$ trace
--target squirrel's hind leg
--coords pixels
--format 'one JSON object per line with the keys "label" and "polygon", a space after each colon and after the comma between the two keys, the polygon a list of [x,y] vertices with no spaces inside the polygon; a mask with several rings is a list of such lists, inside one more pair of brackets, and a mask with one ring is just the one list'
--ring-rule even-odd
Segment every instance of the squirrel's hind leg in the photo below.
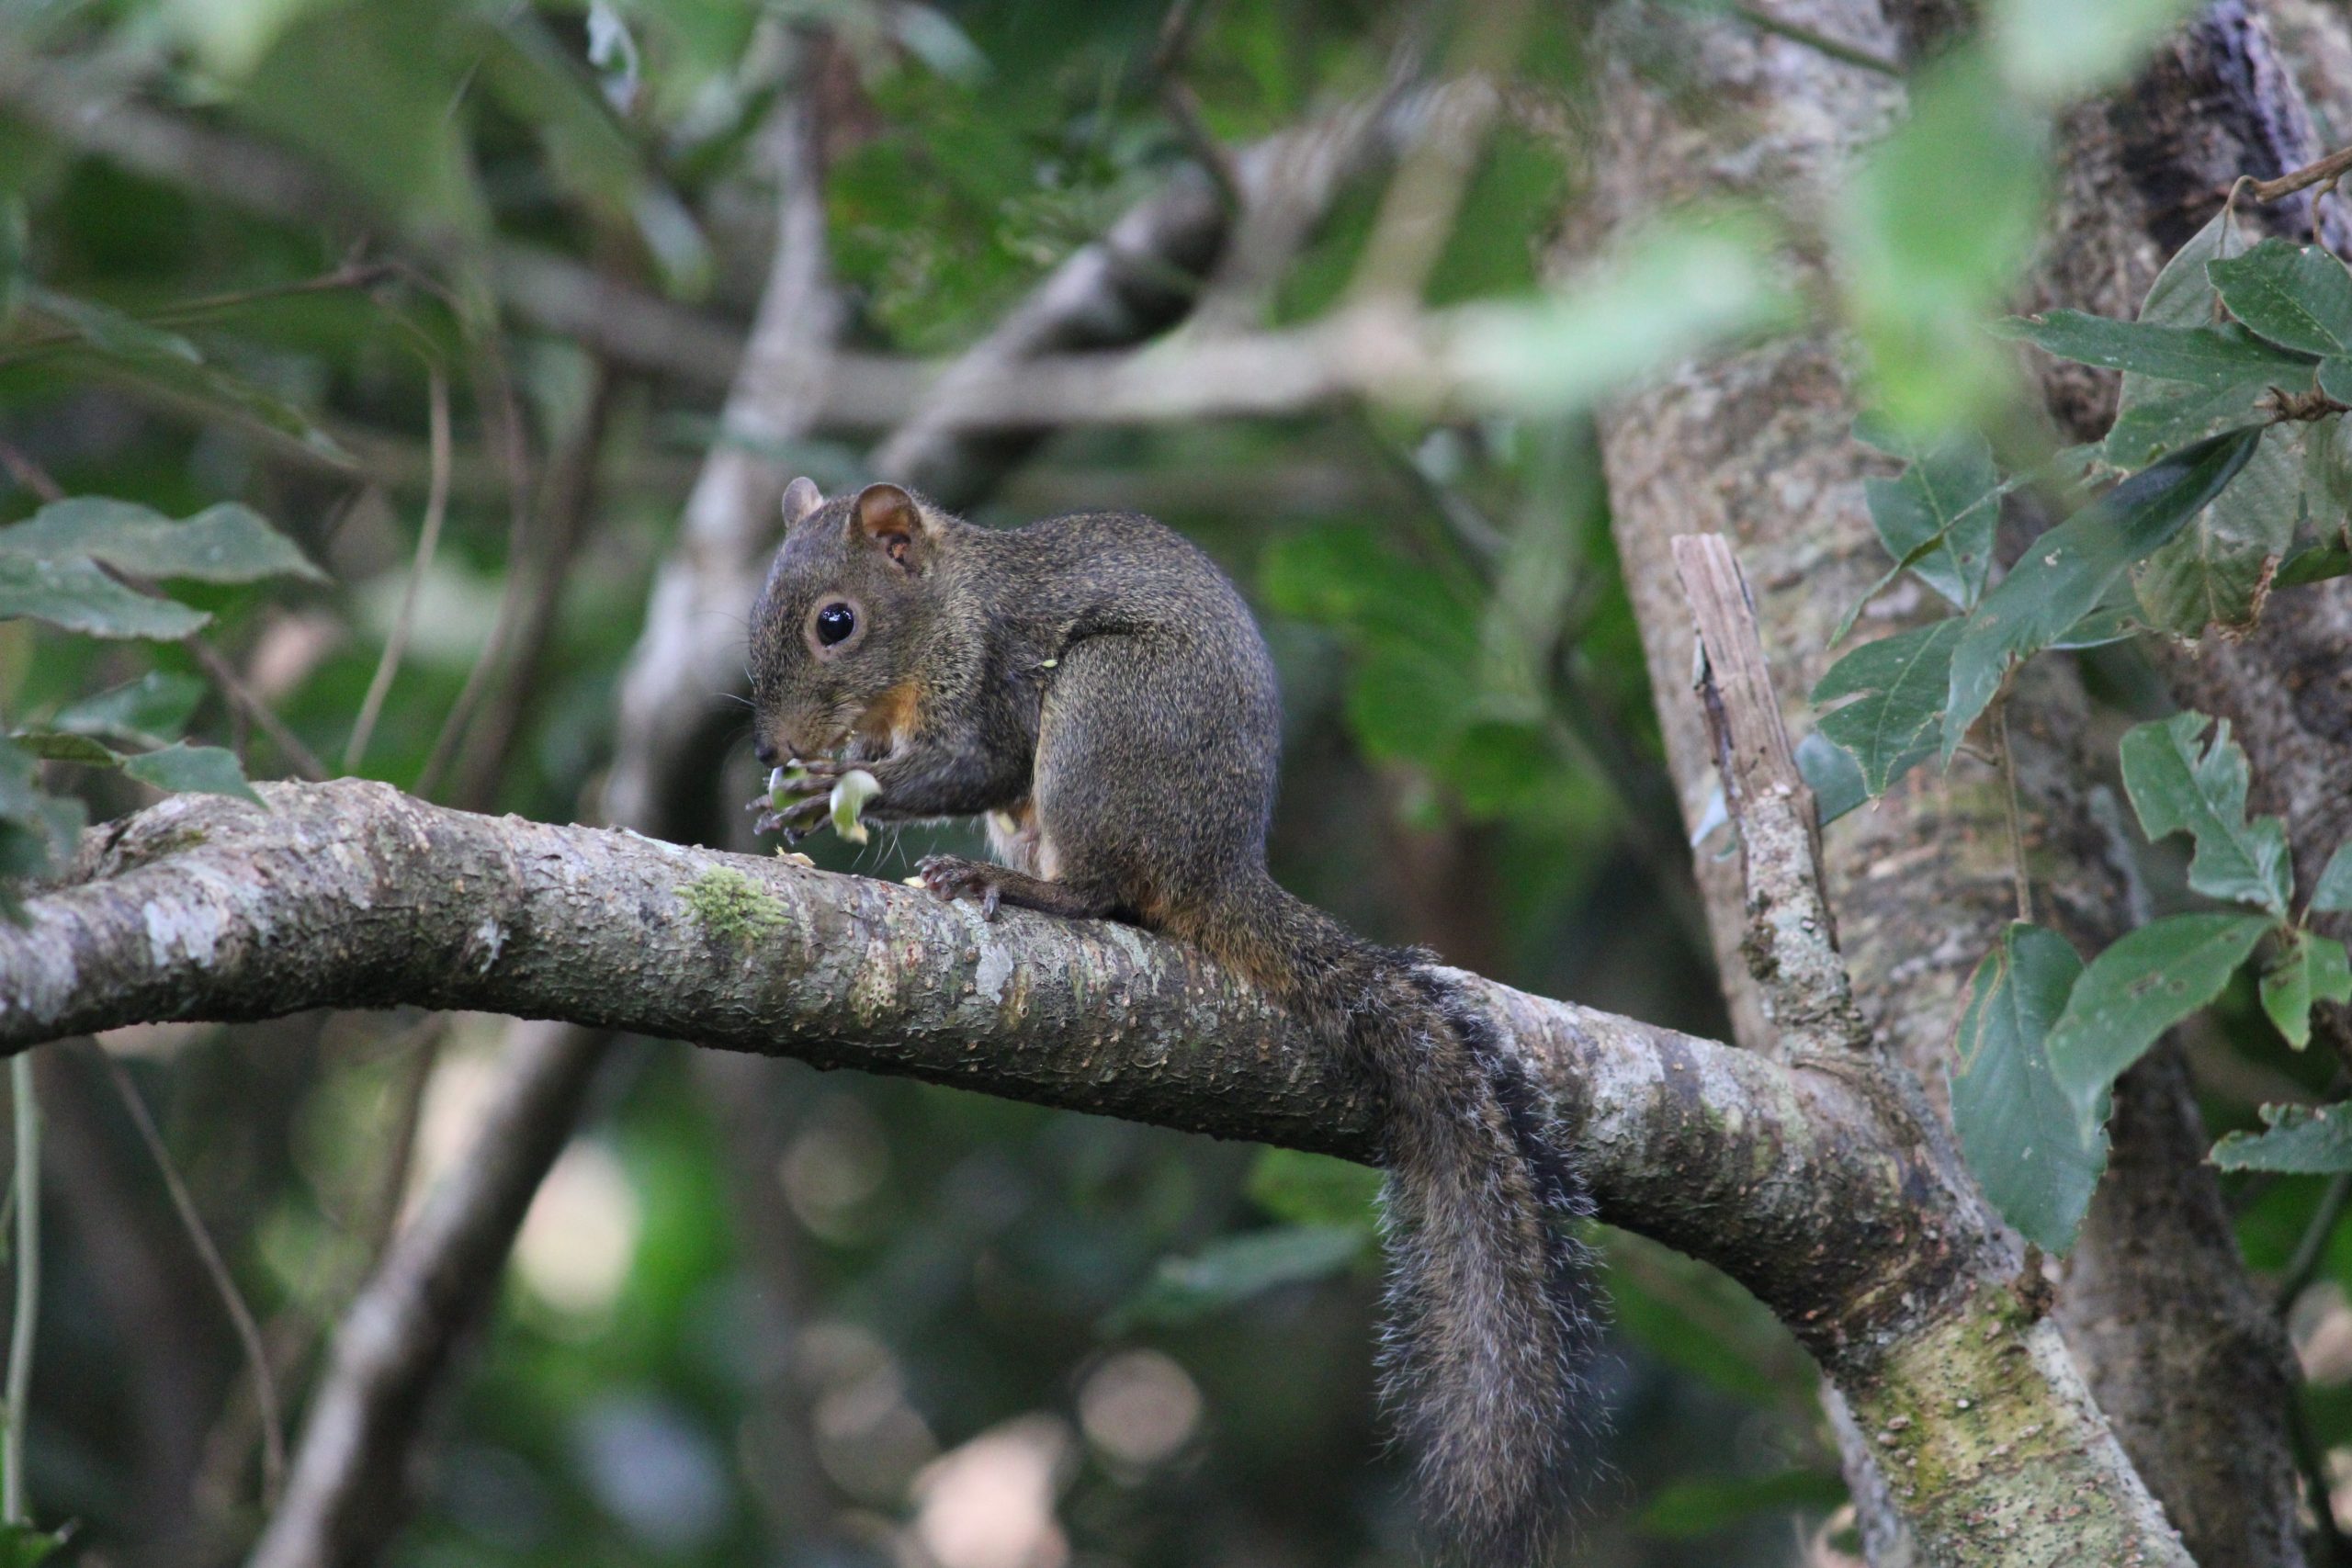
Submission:
{"label": "squirrel's hind leg", "polygon": [[1071,919],[1104,918],[1114,913],[1116,905],[1110,896],[1062,882],[1045,879],[1006,867],[949,855],[932,855],[917,865],[916,877],[926,890],[944,899],[976,898],[981,903],[983,917],[993,920],[1001,903]]}

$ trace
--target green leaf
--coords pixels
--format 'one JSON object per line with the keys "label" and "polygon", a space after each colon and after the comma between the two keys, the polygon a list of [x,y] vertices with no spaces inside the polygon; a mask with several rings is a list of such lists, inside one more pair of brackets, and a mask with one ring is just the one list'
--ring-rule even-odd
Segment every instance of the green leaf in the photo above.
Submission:
{"label": "green leaf", "polygon": [[2291,930],[2261,975],[2259,992],[2263,1007],[2283,1037],[2298,1050],[2307,1046],[2310,1037],[2309,1013],[2315,1000],[2352,1002],[2352,962],[2341,942],[2306,931]]}
{"label": "green leaf", "polygon": [[1370,1244],[1367,1231],[1354,1226],[1301,1225],[1271,1228],[1219,1237],[1191,1258],[1162,1259],[1149,1283],[1108,1316],[1103,1331],[1117,1336],[1142,1325],[1176,1326],[1199,1321],[1281,1286],[1326,1278],[1351,1269],[1365,1254]]}
{"label": "green leaf", "polygon": [[2277,568],[2291,547],[2302,516],[2310,466],[2304,448],[2308,427],[2290,423],[2269,426],[2243,470],[2179,536],[2153,553],[2135,573],[2135,592],[2152,628],[2193,639],[2211,626],[2239,631],[2256,623]]}
{"label": "green leaf", "polygon": [[1272,1218],[1286,1224],[1350,1227],[1367,1232],[1374,1224],[1381,1179],[1376,1169],[1336,1157],[1275,1147],[1262,1149],[1253,1165],[1248,1181],[1248,1195]]}
{"label": "green leaf", "polygon": [[[2216,391],[2126,375],[2124,402],[2102,446],[2107,462],[2120,468],[2136,469],[2226,428],[2256,423],[2267,418],[2259,406],[2270,390],[2268,383],[2247,383]],[[2150,389],[2135,399],[2131,392],[2135,381]]]}
{"label": "green leaf", "polygon": [[1970,616],[1952,650],[1948,698],[1942,719],[1942,758],[1948,762],[1968,729],[1992,698],[2013,660],[2029,657],[2071,631],[2098,603],[2129,568],[2171,539],[2230,482],[2251,457],[2263,430],[2249,427],[2215,436],[2165,458],[2120,483],[2105,496],[2041,536]]}
{"label": "green leaf", "polygon": [[2340,402],[2352,401],[2352,359],[2331,357],[2321,362],[2318,372],[2318,389],[2328,397]]}
{"label": "green leaf", "polygon": [[43,1532],[26,1525],[0,1525],[0,1568],[36,1568],[64,1544],[73,1528],[55,1532]]}
{"label": "green leaf", "polygon": [[2216,392],[2250,384],[2305,389],[2312,385],[2313,361],[2284,351],[2236,326],[2167,326],[2142,321],[2125,321],[2069,310],[2055,310],[2039,317],[2010,317],[1996,325],[1998,334],[2025,340],[2062,358],[2192,386]]}
{"label": "green leaf", "polygon": [[46,760],[107,767],[115,766],[120,760],[113,750],[86,736],[52,730],[29,729],[15,731],[8,739],[32,755]]}
{"label": "green leaf", "polygon": [[2145,832],[2153,842],[2177,831],[2190,833],[2196,849],[2188,873],[2190,887],[2208,896],[2254,904],[2284,920],[2291,897],[2292,874],[2283,824],[2276,817],[2246,818],[2249,768],[2243,751],[2230,739],[2228,720],[2220,720],[2211,748],[2200,748],[2199,739],[2211,720],[2192,711],[2135,727],[2120,740],[2120,754],[2125,786]]}
{"label": "green leaf", "polygon": [[129,759],[122,764],[125,773],[165,791],[216,794],[240,798],[259,806],[264,804],[247,782],[236,754],[224,749],[182,743]]}
{"label": "green leaf", "polygon": [[1868,357],[1871,401],[1907,429],[1961,428],[2006,399],[2014,378],[2013,360],[1982,329],[2040,242],[2050,159],[2044,117],[2020,112],[1978,51],[1955,49],[1910,80],[1910,118],[1864,155],[1831,220],[1838,274],[1847,289],[1846,312]]}
{"label": "green leaf", "polygon": [[1951,659],[1966,622],[1956,616],[1884,637],[1850,650],[1826,672],[1812,693],[1812,702],[1822,705],[1850,695],[1858,699],[1821,715],[1819,732],[1856,759],[1870,796],[1882,795],[1895,778],[1935,751],[1939,724],[1949,688]]}
{"label": "green leaf", "polygon": [[[2170,452],[2229,426],[2255,422],[2256,402],[2268,392],[2270,378],[2255,378],[2222,390],[2184,385],[2127,371],[2122,378],[2116,421],[2103,445],[2108,461],[2119,467],[2135,470]],[[2219,296],[2207,274],[2208,262],[2242,254],[2250,243],[2226,207],[2176,253],[2160,271],[2137,313],[2141,323],[2186,329],[2213,326],[2222,319]]]}
{"label": "green leaf", "polygon": [[1847,1488],[1837,1476],[1817,1471],[1792,1469],[1760,1477],[1679,1481],[1663,1486],[1638,1516],[1634,1528],[1643,1534],[1675,1539],[1696,1537],[1720,1531],[1759,1514],[1785,1515],[1802,1511],[1828,1512],[1847,1501]]}
{"label": "green leaf", "polygon": [[2054,1255],[2069,1251],[2107,1160],[2105,1133],[2083,1130],[2072,1101],[2052,1075],[2045,1047],[2049,1035],[2084,967],[2071,944],[2058,932],[2014,922],[1975,971],[1957,1039],[1957,1068],[1951,1080],[1951,1111],[1968,1165],[1995,1208],[2021,1235]]}
{"label": "green leaf", "polygon": [[39,287],[28,287],[24,299],[31,309],[59,323],[94,349],[115,357],[141,363],[172,362],[187,366],[199,365],[204,357],[196,345],[181,335],[151,325],[111,307]]}
{"label": "green leaf", "polygon": [[1990,9],[1990,35],[2006,80],[2018,90],[2047,101],[2073,100],[2126,78],[2154,45],[2195,8],[2193,0],[1995,0]]}
{"label": "green leaf", "polygon": [[2270,237],[2240,256],[2217,259],[2208,264],[2207,273],[2231,313],[2249,328],[2276,344],[2315,355],[2335,356],[2352,353],[2352,272],[2327,251]]}
{"label": "green leaf", "polygon": [[[1910,566],[1931,588],[1962,609],[1972,606],[1982,592],[1991,561],[1993,537],[2004,488],[1988,442],[1973,432],[1951,438],[1931,449],[1915,452],[1905,471],[1896,479],[1871,478],[1863,481],[1873,525],[1890,555]],[[1888,434],[1859,423],[1856,434],[1879,446]]]}
{"label": "green leaf", "polygon": [[217,504],[184,521],[175,521],[147,506],[105,497],[77,496],[50,503],[26,521],[0,529],[0,552],[59,560],[83,556],[146,579],[243,583],[287,574],[322,582],[328,580],[291,542],[249,508],[233,502]]}
{"label": "green leaf", "polygon": [[2337,846],[2324,868],[2311,897],[2309,906],[2312,910],[2326,912],[2352,911],[2352,839]]}
{"label": "green leaf", "polygon": [[0,550],[0,620],[19,616],[35,616],[68,630],[103,637],[177,640],[205,626],[211,616],[174,602],[141,594],[117,581],[86,558],[49,559]]}
{"label": "green leaf", "polygon": [[2304,443],[2308,465],[2305,489],[2307,512],[2324,541],[2331,536],[2352,543],[2346,525],[2352,521],[2352,425],[2343,414],[2331,414],[2309,424]]}
{"label": "green leaf", "polygon": [[2210,1156],[2213,1164],[2227,1170],[2253,1170],[2289,1174],[2330,1174],[2352,1169],[2352,1108],[2336,1103],[2320,1106],[2266,1104],[2259,1109],[2266,1130],[2257,1135],[2235,1131],[2216,1144]]}
{"label": "green leaf", "polygon": [[39,789],[36,757],[25,748],[5,737],[0,737],[0,916],[21,924],[22,909],[11,885],[20,879],[51,874],[71,859],[85,816],[81,801],[50,796]]}
{"label": "green leaf", "polygon": [[2103,1099],[2115,1078],[2141,1057],[2166,1030],[2213,1000],[2274,922],[2260,915],[2186,914],[2161,918],[2125,935],[2099,954],[2077,980],[2045,1044],[2049,1065],[2086,1131],[2096,1124]]}
{"label": "green leaf", "polygon": [[49,720],[52,728],[77,734],[108,736],[150,748],[160,748],[180,734],[208,689],[201,678],[178,671],[151,671],[139,678],[62,707]]}
{"label": "green leaf", "polygon": [[2146,629],[2137,595],[2128,579],[2119,579],[2107,592],[2097,605],[2065,633],[2048,645],[2051,651],[2079,650],[2127,640]]}
{"label": "green leaf", "polygon": [[1794,756],[1801,773],[1815,795],[1818,822],[1824,826],[1861,807],[1870,797],[1865,779],[1853,755],[1815,729],[1796,745]]}
{"label": "green leaf", "polygon": [[1459,306],[1454,350],[1464,379],[1482,401],[1531,415],[1568,413],[1713,344],[1752,335],[1795,321],[1800,310],[1771,256],[1773,237],[1754,221],[1722,216],[1716,220],[1678,220],[1660,224],[1630,243],[1593,275],[1534,303]]}

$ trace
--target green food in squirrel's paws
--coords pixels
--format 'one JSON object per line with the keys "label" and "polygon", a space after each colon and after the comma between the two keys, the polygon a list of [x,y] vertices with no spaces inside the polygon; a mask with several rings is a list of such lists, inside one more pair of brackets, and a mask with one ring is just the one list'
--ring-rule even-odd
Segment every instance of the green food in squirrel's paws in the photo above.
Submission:
{"label": "green food in squirrel's paws", "polygon": [[792,791],[808,776],[806,767],[796,761],[772,769],[767,784],[769,802],[772,809],[780,812],[795,802]]}
{"label": "green food in squirrel's paws", "polygon": [[860,818],[864,807],[879,791],[878,783],[871,773],[862,769],[854,769],[842,774],[833,786],[830,800],[831,819],[835,831],[847,841],[862,844],[869,840],[869,832]]}

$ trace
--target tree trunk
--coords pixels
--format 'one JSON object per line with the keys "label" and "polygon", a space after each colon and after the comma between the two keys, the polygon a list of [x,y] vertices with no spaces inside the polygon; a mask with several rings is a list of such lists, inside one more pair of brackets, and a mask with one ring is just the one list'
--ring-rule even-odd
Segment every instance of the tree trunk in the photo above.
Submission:
{"label": "tree trunk", "polygon": [[[2060,1313],[2073,1348],[2141,1472],[2207,1568],[2300,1564],[2295,1473],[2283,1421],[2294,1373],[2285,1337],[2245,1277],[2209,1168],[2184,1074],[2162,1057],[2129,1080],[2119,1099],[2114,1168],[2086,1224]],[[1859,480],[1886,467],[1850,437],[1855,405],[1835,344],[1817,338],[1789,342],[1681,370],[1609,412],[1602,435],[1620,552],[1642,630],[1672,772],[1694,829],[1713,786],[1713,756],[1689,687],[1691,628],[1667,556],[1673,535],[1720,530],[1734,538],[1751,579],[1782,703],[1793,728],[1811,728],[1805,694],[1829,664],[1835,624],[1885,567]],[[1877,805],[1832,825],[1825,852],[1856,1000],[1939,1100],[1968,976],[2015,911],[2003,791],[1994,770],[1963,756],[1946,775],[1917,773]],[[1614,68],[1600,122],[1609,129],[1596,176],[1598,215],[1621,221],[1686,196],[1825,190],[1856,151],[1887,128],[1901,98],[1892,83],[1787,40],[1726,24],[1695,23],[1670,51],[1684,77],[1670,96]],[[2037,918],[2094,952],[2129,925],[2126,893],[2080,748],[2086,706],[2071,668],[2039,660],[2008,704]],[[1771,1039],[1758,990],[1739,955],[1747,919],[1736,862],[1701,855],[1699,871],[1740,1040],[1759,1048]],[[1777,8],[1776,17],[1892,53],[1896,28],[1868,0]]]}

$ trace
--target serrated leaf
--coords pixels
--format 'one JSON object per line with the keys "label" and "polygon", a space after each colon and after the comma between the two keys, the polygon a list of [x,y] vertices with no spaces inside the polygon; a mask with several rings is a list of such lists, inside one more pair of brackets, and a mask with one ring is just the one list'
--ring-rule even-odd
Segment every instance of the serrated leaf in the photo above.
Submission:
{"label": "serrated leaf", "polygon": [[1882,795],[1895,778],[1935,751],[1939,721],[1949,688],[1950,660],[1966,622],[1956,616],[1883,638],[1852,649],[1826,671],[1811,694],[1817,706],[1853,695],[1858,699],[1822,714],[1819,731],[1856,760],[1870,796]]}
{"label": "serrated leaf", "polygon": [[1329,1277],[1351,1268],[1370,1246],[1368,1232],[1353,1226],[1303,1225],[1276,1227],[1221,1237],[1190,1258],[1162,1259],[1148,1284],[1111,1314],[1103,1327],[1115,1336],[1139,1325],[1176,1326],[1198,1321],[1280,1286]]}
{"label": "serrated leaf", "polygon": [[2314,1001],[2352,1002],[2352,964],[2342,942],[2308,931],[2291,931],[2260,976],[2259,993],[2263,1007],[2283,1037],[2298,1050],[2307,1045],[2310,1038],[2310,1012]]}
{"label": "serrated leaf", "polygon": [[1860,807],[1870,798],[1866,782],[1853,756],[1815,729],[1796,745],[1794,755],[1801,774],[1814,793],[1818,822],[1824,826]]}
{"label": "serrated leaf", "polygon": [[2213,1000],[2274,923],[2263,915],[2186,914],[2161,918],[2125,935],[2092,960],[2070,992],[2065,1009],[2047,1037],[2046,1050],[2052,1075],[2074,1106],[2080,1127],[2096,1126],[2103,1099],[2115,1078],[2137,1061],[2166,1030]]}
{"label": "serrated leaf", "polygon": [[2084,967],[2072,946],[2055,931],[2013,922],[1975,972],[1957,1039],[1957,1068],[1950,1080],[1952,1112],[1965,1157],[1989,1201],[2018,1233],[2050,1252],[2063,1254],[2071,1247],[2108,1156],[2105,1134],[2094,1128],[2086,1136],[2072,1101],[2052,1073],[2046,1051],[2048,1037]]}
{"label": "serrated leaf", "polygon": [[1942,758],[1948,762],[1968,729],[1992,698],[2012,660],[2029,657],[2070,632],[2095,607],[2129,568],[2171,539],[2233,479],[2251,457],[2263,431],[2249,426],[2214,437],[2158,461],[2041,536],[1969,617],[1951,651],[1949,694],[1942,719]]}
{"label": "serrated leaf", "polygon": [[168,600],[140,594],[111,578],[87,558],[50,559],[0,550],[0,620],[19,616],[37,617],[69,630],[104,637],[178,640],[205,626],[210,615]]}
{"label": "serrated leaf", "polygon": [[122,771],[140,781],[170,792],[219,794],[243,799],[258,806],[264,804],[247,782],[237,756],[225,749],[183,743],[125,760]]}
{"label": "serrated leaf", "polygon": [[2306,389],[2312,384],[2313,360],[2285,351],[2236,326],[2171,326],[2141,321],[2126,321],[2070,310],[2054,310],[2040,317],[2012,317],[1996,325],[1998,334],[2027,341],[2060,357],[2217,392],[2250,384]]}
{"label": "serrated leaf", "polygon": [[85,557],[143,578],[239,584],[286,574],[322,582],[327,577],[303,556],[300,548],[249,508],[236,502],[216,504],[181,522],[143,505],[106,497],[78,496],[49,503],[26,521],[0,529],[0,552],[52,559]]}
{"label": "serrated leaf", "polygon": [[2352,839],[2338,846],[2324,867],[2312,894],[2308,907],[2314,911],[2331,912],[2352,911]]}
{"label": "serrated leaf", "polygon": [[[2129,372],[2122,378],[2116,420],[2103,445],[2108,461],[2127,469],[2136,469],[2222,428],[2254,421],[2256,402],[2268,392],[2268,380],[2257,378],[2217,391]],[[2249,243],[2226,207],[2176,253],[2157,276],[2139,310],[2137,320],[2147,324],[2188,328],[2215,325],[2222,321],[2219,296],[2206,272],[2209,261],[2243,254]]]}
{"label": "serrated leaf", "polygon": [[2267,428],[2243,470],[2179,536],[2152,554],[2134,574],[2137,598],[2152,628],[2193,639],[2211,625],[2233,630],[2251,626],[2257,618],[2273,573],[2291,546],[2303,513],[2308,469],[2304,426],[2283,423]]}
{"label": "serrated leaf", "polygon": [[9,739],[34,756],[46,760],[109,767],[120,761],[116,753],[97,741],[83,735],[54,730],[28,729],[13,732]]}
{"label": "serrated leaf", "polygon": [[2246,818],[2250,774],[2245,753],[2230,739],[2228,719],[2220,721],[2210,748],[2199,744],[2211,720],[2192,711],[2132,728],[2119,744],[2125,787],[2144,830],[2153,842],[2175,832],[2188,832],[2196,847],[2188,874],[2190,887],[2210,897],[2254,904],[2284,919],[2293,889],[2284,825],[2276,817]]}
{"label": "serrated leaf", "polygon": [[2241,255],[2210,261],[2206,272],[2233,316],[2260,335],[2286,347],[2316,355],[2335,356],[2352,353],[2352,272],[2327,251],[2269,237]]}
{"label": "serrated leaf", "polygon": [[2005,489],[1987,441],[1970,432],[1917,455],[1897,479],[1867,478],[1863,487],[1873,524],[1889,554],[1917,572],[1934,590],[1962,609],[1972,605],[1981,593],[1990,566],[1993,537]]}
{"label": "serrated leaf", "polygon": [[2209,1157],[2222,1169],[2264,1171],[2286,1174],[2330,1174],[2352,1169],[2352,1109],[2339,1103],[2322,1106],[2266,1104],[2259,1109],[2266,1129],[2262,1134],[2232,1133],[2217,1143]]}
{"label": "serrated leaf", "polygon": [[204,695],[207,684],[198,677],[178,671],[151,671],[135,680],[62,707],[49,721],[52,728],[78,734],[111,737],[151,748],[160,747],[177,738]]}

